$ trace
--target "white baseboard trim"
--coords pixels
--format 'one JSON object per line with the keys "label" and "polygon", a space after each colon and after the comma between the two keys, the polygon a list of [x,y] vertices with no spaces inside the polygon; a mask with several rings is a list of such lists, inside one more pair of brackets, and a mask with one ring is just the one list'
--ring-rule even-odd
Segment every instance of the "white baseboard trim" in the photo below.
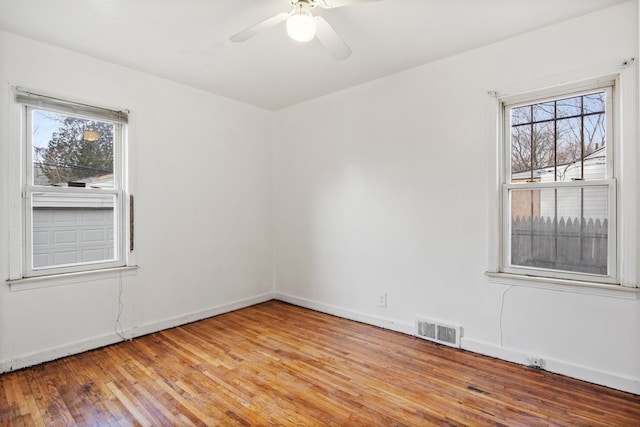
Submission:
{"label": "white baseboard trim", "polygon": [[4,373],[21,369],[76,354],[117,343],[122,340],[118,335],[114,333],[104,335],[85,340],[78,341],[36,352],[26,354],[0,361],[0,373]]}
{"label": "white baseboard trim", "polygon": [[[544,357],[544,355],[535,355],[542,358],[544,362],[543,368],[548,371],[596,384],[640,395],[640,379],[629,377],[585,367],[559,360]],[[275,293],[274,298],[291,304],[352,320],[407,334],[414,336],[414,325],[400,322],[385,318],[357,312],[307,299],[280,293]],[[523,365],[528,365],[528,354],[519,350],[501,347],[475,340],[461,337],[461,349]]]}
{"label": "white baseboard trim", "polygon": [[[32,353],[21,355],[17,357],[0,361],[0,373],[5,373],[76,354],[102,347],[122,341],[121,337],[114,332],[100,336],[74,342]],[[123,335],[129,339],[152,333],[233,311],[268,301],[274,298],[273,293],[266,293],[261,295],[224,304],[200,311],[148,323],[123,330]]]}
{"label": "white baseboard trim", "polygon": [[[556,373],[588,382],[635,394],[640,394],[640,379],[595,369],[556,359],[546,357],[542,354],[535,354],[543,359],[543,369],[547,371]],[[461,340],[462,348],[469,351],[523,365],[528,365],[528,358],[529,354],[519,350],[510,348],[505,348],[488,343],[463,337]]]}
{"label": "white baseboard trim", "polygon": [[274,299],[275,299],[298,306],[352,320],[359,322],[410,335],[414,335],[414,323],[409,324],[378,316],[357,312],[350,310],[344,309],[340,307],[326,304],[303,298],[281,293],[274,293]]}
{"label": "white baseboard trim", "polygon": [[228,303],[217,306],[201,311],[174,317],[163,320],[150,322],[136,326],[124,332],[125,337],[129,338],[133,338],[193,322],[251,306],[265,302],[274,299],[273,293],[265,293],[257,296]]}

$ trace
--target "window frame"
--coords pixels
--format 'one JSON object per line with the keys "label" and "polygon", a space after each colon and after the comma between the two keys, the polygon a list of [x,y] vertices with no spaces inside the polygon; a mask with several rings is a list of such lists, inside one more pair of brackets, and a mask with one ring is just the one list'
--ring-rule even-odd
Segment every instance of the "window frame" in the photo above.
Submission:
{"label": "window frame", "polygon": [[[126,267],[129,262],[129,252],[127,246],[127,238],[130,228],[128,206],[127,152],[128,112],[115,110],[33,93],[14,86],[14,99],[19,111],[20,130],[19,134],[20,152],[20,192],[21,197],[19,221],[20,227],[20,249],[19,270],[14,256],[10,281],[52,277],[66,274],[91,273],[102,270],[116,269]],[[33,156],[33,138],[32,123],[34,110],[47,111],[73,117],[110,123],[114,125],[113,146],[113,188],[95,188],[87,187],[81,188],[34,185]],[[32,203],[35,195],[55,195],[66,194],[88,200],[105,197],[113,197],[115,205],[113,210],[114,222],[114,258],[110,260],[77,263],[33,268],[33,227],[32,220],[33,214]],[[11,247],[16,248],[15,236]],[[16,225],[12,224],[12,230],[16,230]]]}
{"label": "window frame", "polygon": [[[614,284],[618,283],[617,245],[618,240],[617,217],[617,186],[614,163],[614,150],[617,143],[614,122],[619,110],[615,107],[616,85],[615,79],[604,79],[576,87],[571,86],[500,99],[500,130],[502,153],[500,161],[500,179],[501,193],[499,198],[501,207],[500,242],[500,272],[534,277]],[[512,222],[511,211],[511,195],[513,190],[547,190],[573,188],[585,189],[589,187],[606,187],[608,196],[607,275],[516,265],[511,263]],[[604,179],[572,181],[532,182],[512,182],[512,145],[510,111],[515,108],[568,98],[587,95],[600,92],[605,92],[605,133],[606,137],[605,154],[606,162]]]}

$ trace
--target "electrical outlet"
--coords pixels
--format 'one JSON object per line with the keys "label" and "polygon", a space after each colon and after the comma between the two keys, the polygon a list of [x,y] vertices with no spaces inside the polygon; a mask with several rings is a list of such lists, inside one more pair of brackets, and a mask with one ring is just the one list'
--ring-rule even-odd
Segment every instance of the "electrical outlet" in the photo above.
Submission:
{"label": "electrical outlet", "polygon": [[380,293],[378,297],[378,307],[386,308],[387,306],[387,293]]}
{"label": "electrical outlet", "polygon": [[543,359],[537,356],[529,356],[528,359],[528,366],[532,368],[539,369],[543,369]]}

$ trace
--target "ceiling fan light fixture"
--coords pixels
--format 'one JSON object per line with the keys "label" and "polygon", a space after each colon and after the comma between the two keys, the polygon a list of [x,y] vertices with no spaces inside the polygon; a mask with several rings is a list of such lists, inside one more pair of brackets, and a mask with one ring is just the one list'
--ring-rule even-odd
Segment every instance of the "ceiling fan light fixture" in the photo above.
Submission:
{"label": "ceiling fan light fixture", "polygon": [[314,38],[316,31],[316,24],[315,20],[304,3],[300,2],[296,4],[297,10],[287,20],[286,26],[289,37],[298,42],[306,42],[311,40]]}

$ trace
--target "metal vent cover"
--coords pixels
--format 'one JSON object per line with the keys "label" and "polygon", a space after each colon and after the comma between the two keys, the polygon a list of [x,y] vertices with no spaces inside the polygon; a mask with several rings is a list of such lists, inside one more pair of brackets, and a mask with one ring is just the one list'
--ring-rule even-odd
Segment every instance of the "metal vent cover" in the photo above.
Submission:
{"label": "metal vent cover", "polygon": [[435,340],[437,338],[436,333],[436,325],[432,323],[426,322],[417,322],[417,332],[418,336]]}
{"label": "metal vent cover", "polygon": [[415,327],[415,336],[424,339],[446,345],[458,348],[460,347],[461,326],[447,324],[437,321],[424,318],[416,318]]}

